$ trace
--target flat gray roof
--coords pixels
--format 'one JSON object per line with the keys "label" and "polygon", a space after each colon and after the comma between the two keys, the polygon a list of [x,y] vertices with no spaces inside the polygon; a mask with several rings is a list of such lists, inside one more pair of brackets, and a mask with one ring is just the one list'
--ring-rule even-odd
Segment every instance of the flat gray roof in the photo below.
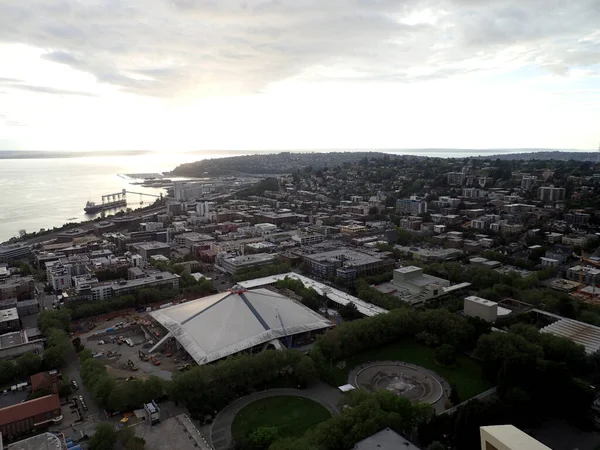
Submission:
{"label": "flat gray roof", "polygon": [[20,332],[13,332],[0,335],[0,348],[2,349],[22,344],[23,342],[23,338]]}
{"label": "flat gray roof", "polygon": [[8,445],[7,450],[57,450],[62,449],[61,442],[59,438],[53,434],[49,433],[43,433]]}
{"label": "flat gray roof", "polygon": [[20,319],[19,318],[16,306],[12,308],[4,309],[5,310],[0,310],[0,322],[16,320]]}

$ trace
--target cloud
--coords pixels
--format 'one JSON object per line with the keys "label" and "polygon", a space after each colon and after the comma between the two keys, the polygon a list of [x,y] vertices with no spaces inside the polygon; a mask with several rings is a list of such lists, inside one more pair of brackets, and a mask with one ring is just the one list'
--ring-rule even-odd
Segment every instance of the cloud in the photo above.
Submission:
{"label": "cloud", "polygon": [[0,77],[0,86],[9,89],[23,90],[33,92],[50,94],[79,96],[94,97],[95,95],[89,93],[78,91],[62,89],[52,87],[35,85],[26,83],[22,80],[11,78],[4,78]]}
{"label": "cloud", "polygon": [[73,2],[69,0],[33,0],[26,2],[0,2],[0,42],[23,42],[48,50],[43,58],[94,75],[98,81],[138,94],[161,97],[196,94],[255,92],[279,81],[294,78],[317,80],[327,79],[356,81],[383,80],[407,82],[454,76],[509,64],[538,66],[552,73],[565,74],[572,68],[600,65],[600,3],[596,0],[316,0],[149,0]]}

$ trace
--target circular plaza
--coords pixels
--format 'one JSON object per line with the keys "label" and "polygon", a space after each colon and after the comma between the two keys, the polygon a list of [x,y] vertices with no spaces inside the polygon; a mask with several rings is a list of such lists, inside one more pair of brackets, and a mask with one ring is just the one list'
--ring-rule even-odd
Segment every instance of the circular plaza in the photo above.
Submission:
{"label": "circular plaza", "polygon": [[428,403],[433,405],[448,397],[450,393],[450,386],[443,378],[431,371],[416,365],[395,361],[381,361],[364,364],[352,370],[349,375],[349,383],[358,388],[373,392],[379,390],[387,390],[395,394],[406,398],[412,402]]}

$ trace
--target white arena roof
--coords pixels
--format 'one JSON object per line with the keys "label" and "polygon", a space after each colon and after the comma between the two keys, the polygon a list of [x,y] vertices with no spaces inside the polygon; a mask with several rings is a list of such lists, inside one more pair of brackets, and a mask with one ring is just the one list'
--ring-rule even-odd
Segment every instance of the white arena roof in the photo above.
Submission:
{"label": "white arena roof", "polygon": [[600,328],[589,324],[566,318],[563,318],[541,329],[540,332],[549,333],[558,336],[567,338],[573,342],[584,346],[587,354],[592,354],[600,349]]}
{"label": "white arena roof", "polygon": [[335,303],[341,305],[345,305],[349,303],[354,303],[360,313],[366,316],[372,317],[378,314],[387,313],[388,310],[362,300],[356,297],[322,283],[314,280],[302,275],[292,272],[285,273],[239,282],[240,286],[247,288],[251,288],[273,284],[277,281],[285,279],[287,277],[301,281],[305,287],[315,289],[319,295],[325,296]]}
{"label": "white arena roof", "polygon": [[279,346],[277,339],[296,334],[333,327],[333,323],[296,301],[267,289],[259,289],[220,293],[152,312],[151,316],[170,332],[149,351],[153,352],[169,338],[173,336],[199,365],[206,364],[261,344],[275,341],[274,345]]}

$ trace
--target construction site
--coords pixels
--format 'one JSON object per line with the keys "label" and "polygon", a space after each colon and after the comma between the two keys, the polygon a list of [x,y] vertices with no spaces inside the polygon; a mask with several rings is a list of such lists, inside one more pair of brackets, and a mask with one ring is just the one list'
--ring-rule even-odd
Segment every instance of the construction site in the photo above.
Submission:
{"label": "construction site", "polygon": [[157,324],[146,314],[127,317],[120,317],[104,323],[101,330],[99,325],[92,331],[80,336],[85,346],[93,351],[94,357],[104,362],[108,370],[118,379],[146,378],[154,375],[166,380],[170,380],[174,372],[187,370],[192,367],[193,359],[172,339],[167,339],[158,351],[149,352],[152,347],[166,335],[164,328]]}
{"label": "construction site", "polygon": [[579,259],[580,264],[567,269],[566,274],[568,279],[577,282],[577,288],[570,294],[582,301],[593,304],[600,304],[600,276],[600,259],[586,257],[583,251],[580,255],[573,253],[573,257]]}

